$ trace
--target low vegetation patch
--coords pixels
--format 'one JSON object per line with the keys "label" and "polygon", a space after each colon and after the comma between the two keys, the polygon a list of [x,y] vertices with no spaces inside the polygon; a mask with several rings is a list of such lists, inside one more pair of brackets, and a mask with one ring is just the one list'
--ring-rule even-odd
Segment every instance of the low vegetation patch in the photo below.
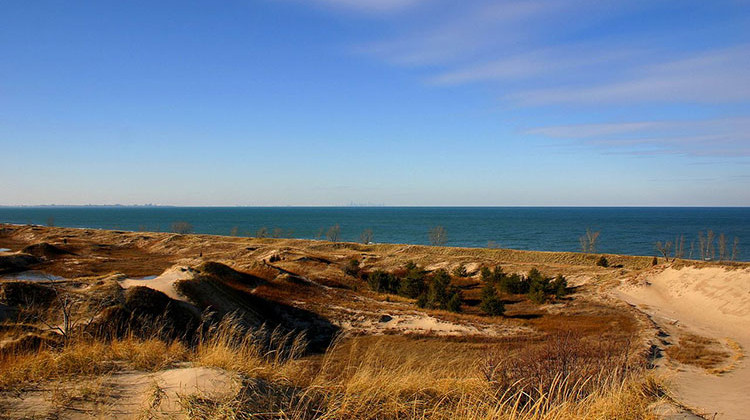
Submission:
{"label": "low vegetation patch", "polygon": [[552,298],[561,298],[568,293],[567,284],[567,279],[561,275],[554,277],[550,277],[544,276],[537,268],[532,268],[526,276],[521,275],[514,273],[508,274],[504,273],[501,267],[497,266],[492,270],[484,266],[480,273],[483,281],[487,284],[493,284],[501,291],[508,294],[525,295],[533,302],[541,304],[546,302]]}
{"label": "low vegetation patch", "polygon": [[686,334],[680,338],[677,344],[667,348],[666,352],[672,359],[684,364],[700,367],[708,370],[715,369],[724,364],[730,359],[730,353],[724,349],[719,341],[713,339],[692,334]]}
{"label": "low vegetation patch", "polygon": [[523,349],[510,350],[506,344],[489,345],[473,348],[467,344],[411,340],[400,337],[362,338],[337,342],[320,360],[291,360],[278,364],[274,374],[246,381],[242,392],[232,400],[213,399],[200,396],[186,398],[184,403],[189,412],[204,416],[226,415],[231,418],[358,419],[487,419],[652,418],[649,407],[660,396],[660,385],[644,375],[642,357],[634,352],[627,341],[594,341],[568,334],[540,343],[526,343]]}
{"label": "low vegetation patch", "polygon": [[[400,269],[390,272],[383,270],[368,272],[361,268],[357,260],[352,260],[343,268],[346,274],[366,280],[371,290],[380,293],[396,294],[408,298],[416,299],[416,305],[422,308],[439,309],[460,313],[464,304],[462,290],[454,284],[462,278],[468,277],[467,269],[463,264],[454,269],[452,275],[444,269],[439,269],[429,273],[411,261]],[[560,299],[568,293],[567,281],[564,276],[547,277],[534,267],[527,275],[511,274],[504,273],[501,267],[497,266],[492,270],[487,267],[481,267],[480,275],[484,285],[481,293],[480,310],[487,315],[496,316],[504,314],[504,305],[498,294],[524,295],[531,301],[538,304],[545,303],[552,299]]]}
{"label": "low vegetation patch", "polygon": [[606,257],[604,256],[600,256],[596,263],[597,266],[604,267],[609,267],[609,263]]}

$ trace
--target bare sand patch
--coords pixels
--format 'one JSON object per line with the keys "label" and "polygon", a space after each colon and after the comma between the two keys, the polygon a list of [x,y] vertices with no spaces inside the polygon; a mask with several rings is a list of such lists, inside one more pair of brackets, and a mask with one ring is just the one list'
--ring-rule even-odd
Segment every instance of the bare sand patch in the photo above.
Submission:
{"label": "bare sand patch", "polygon": [[152,279],[148,278],[144,279],[132,279],[130,278],[118,281],[121,287],[126,288],[138,286],[144,286],[162,292],[172,299],[190,303],[186,296],[180,293],[176,286],[177,282],[193,278],[193,271],[187,267],[177,265],[167,270],[160,275]]}
{"label": "bare sand patch", "polygon": [[398,310],[394,304],[393,310],[373,312],[340,307],[331,307],[339,312],[339,320],[337,324],[345,331],[376,335],[387,334],[424,335],[453,337],[466,336],[500,337],[514,335],[524,332],[532,332],[530,328],[495,323],[489,324],[447,321],[418,311]]}
{"label": "bare sand patch", "polygon": [[750,269],[726,269],[718,267],[684,267],[680,269],[670,268],[645,273],[635,284],[624,284],[614,293],[650,316],[654,321],[668,336],[663,342],[667,345],[679,345],[680,339],[689,341],[690,335],[710,338],[705,343],[710,343],[716,348],[715,342],[726,343],[721,351],[729,351],[733,370],[714,368],[713,373],[703,368],[683,364],[663,367],[671,374],[676,395],[680,400],[700,413],[720,419],[745,419],[750,411],[750,368],[744,360],[740,360],[742,348],[750,348]]}
{"label": "bare sand patch", "polygon": [[182,367],[152,373],[136,371],[117,372],[111,375],[82,380],[51,383],[40,389],[25,393],[21,396],[2,401],[6,410],[5,415],[0,417],[12,419],[31,418],[56,418],[79,419],[112,418],[134,419],[139,418],[188,418],[181,404],[182,399],[189,396],[197,395],[215,400],[231,399],[239,392],[241,383],[237,375],[221,369],[204,367]]}

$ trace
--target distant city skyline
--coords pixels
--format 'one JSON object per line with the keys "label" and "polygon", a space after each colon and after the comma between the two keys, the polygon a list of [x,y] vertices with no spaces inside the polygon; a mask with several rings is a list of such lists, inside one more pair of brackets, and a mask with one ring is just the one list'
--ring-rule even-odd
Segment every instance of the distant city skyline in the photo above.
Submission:
{"label": "distant city skyline", "polygon": [[143,1],[7,2],[0,4],[0,142],[0,205],[155,204],[185,206],[345,206],[349,203],[380,203],[387,206],[750,206],[750,8],[748,1],[488,1],[462,2],[435,0],[253,0],[221,2],[147,2]]}

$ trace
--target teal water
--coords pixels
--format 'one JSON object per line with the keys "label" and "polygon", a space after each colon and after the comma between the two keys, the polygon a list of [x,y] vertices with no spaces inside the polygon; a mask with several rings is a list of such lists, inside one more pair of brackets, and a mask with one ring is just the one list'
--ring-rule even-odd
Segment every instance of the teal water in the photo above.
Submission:
{"label": "teal water", "polygon": [[[745,243],[750,248],[750,208],[674,208],[468,207],[157,207],[0,207],[0,222],[20,224],[47,224],[51,218],[56,226],[130,230],[169,231],[172,222],[188,221],[197,233],[228,235],[235,225],[242,235],[253,236],[263,226],[272,234],[275,227],[281,230],[283,236],[313,239],[323,236],[329,227],[338,224],[342,241],[358,241],[363,230],[372,229],[374,242],[390,243],[429,244],[428,230],[436,226],[443,226],[447,233],[447,246],[486,247],[491,242],[498,247],[528,250],[563,251],[580,251],[578,239],[588,228],[600,232],[597,252],[636,255],[655,255],[655,241],[674,241],[679,234],[685,237],[685,257],[689,256],[691,241],[698,247],[698,232],[712,230],[726,235],[729,250],[735,237],[740,238],[739,260],[750,261],[750,250],[743,250]],[[696,249],[691,257],[701,257]]]}

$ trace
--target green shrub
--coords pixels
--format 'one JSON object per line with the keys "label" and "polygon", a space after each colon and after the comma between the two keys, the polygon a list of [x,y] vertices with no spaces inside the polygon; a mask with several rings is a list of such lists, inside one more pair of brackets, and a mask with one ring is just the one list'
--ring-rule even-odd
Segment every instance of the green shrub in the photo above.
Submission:
{"label": "green shrub", "polygon": [[547,296],[544,292],[543,290],[533,290],[528,293],[528,296],[531,301],[538,304],[542,304],[546,302],[547,300]]}
{"label": "green shrub", "polygon": [[452,273],[455,276],[464,278],[469,276],[466,266],[462,263],[454,269]]}
{"label": "green shrub", "polygon": [[359,261],[356,259],[351,259],[344,269],[345,274],[349,275],[353,277],[358,277],[359,274],[361,270]]}
{"label": "green shrub", "polygon": [[429,302],[426,292],[423,292],[417,299],[416,305],[421,308],[426,308]]}
{"label": "green shrub", "polygon": [[504,276],[500,279],[499,283],[501,290],[506,293],[515,294],[524,294],[528,292],[529,288],[529,282],[521,276],[513,272],[512,274]]}
{"label": "green shrub", "polygon": [[528,288],[529,286],[528,295],[532,302],[539,303],[543,303],[547,301],[547,296],[552,290],[550,279],[542,275],[536,268],[532,268],[527,276]]}
{"label": "green shrub", "polygon": [[609,263],[605,256],[601,255],[603,256],[598,257],[600,258],[596,261],[596,265],[602,267],[609,267]]}
{"label": "green shrub", "polygon": [[482,290],[482,296],[480,306],[481,310],[488,315],[493,316],[502,316],[505,310],[503,302],[499,298],[495,286],[491,283],[486,283]]}
{"label": "green shrub", "polygon": [[425,275],[424,271],[414,263],[407,263],[405,267],[406,272],[400,282],[398,293],[400,295],[411,298],[415,298],[421,295],[425,289],[425,283],[424,279]]}
{"label": "green shrub", "polygon": [[462,300],[460,291],[456,288],[450,286],[451,277],[446,270],[440,269],[435,272],[432,277],[427,291],[424,298],[420,297],[418,304],[423,301],[425,307],[436,309],[444,309],[456,312],[460,312],[461,308]]}
{"label": "green shrub", "polygon": [[480,274],[481,280],[485,283],[493,283],[494,281],[491,270],[488,267],[484,266],[480,268]]}
{"label": "green shrub", "polygon": [[448,294],[448,288],[450,284],[451,276],[443,269],[439,269],[433,274],[428,291],[428,306],[435,308],[445,309],[447,303],[450,298]]}
{"label": "green shrub", "polygon": [[506,276],[506,275],[503,270],[500,266],[495,266],[492,273],[493,281],[498,282],[502,281]]}
{"label": "green shrub", "polygon": [[456,291],[456,292],[452,294],[446,306],[446,309],[452,312],[461,312],[462,308],[462,300],[460,291]]}
{"label": "green shrub", "polygon": [[377,270],[368,274],[367,279],[368,283],[371,289],[377,292],[386,293],[395,293],[399,288],[400,280],[392,274],[382,270]]}
{"label": "green shrub", "polygon": [[567,279],[559,273],[551,283],[552,291],[556,298],[560,298],[567,294]]}

